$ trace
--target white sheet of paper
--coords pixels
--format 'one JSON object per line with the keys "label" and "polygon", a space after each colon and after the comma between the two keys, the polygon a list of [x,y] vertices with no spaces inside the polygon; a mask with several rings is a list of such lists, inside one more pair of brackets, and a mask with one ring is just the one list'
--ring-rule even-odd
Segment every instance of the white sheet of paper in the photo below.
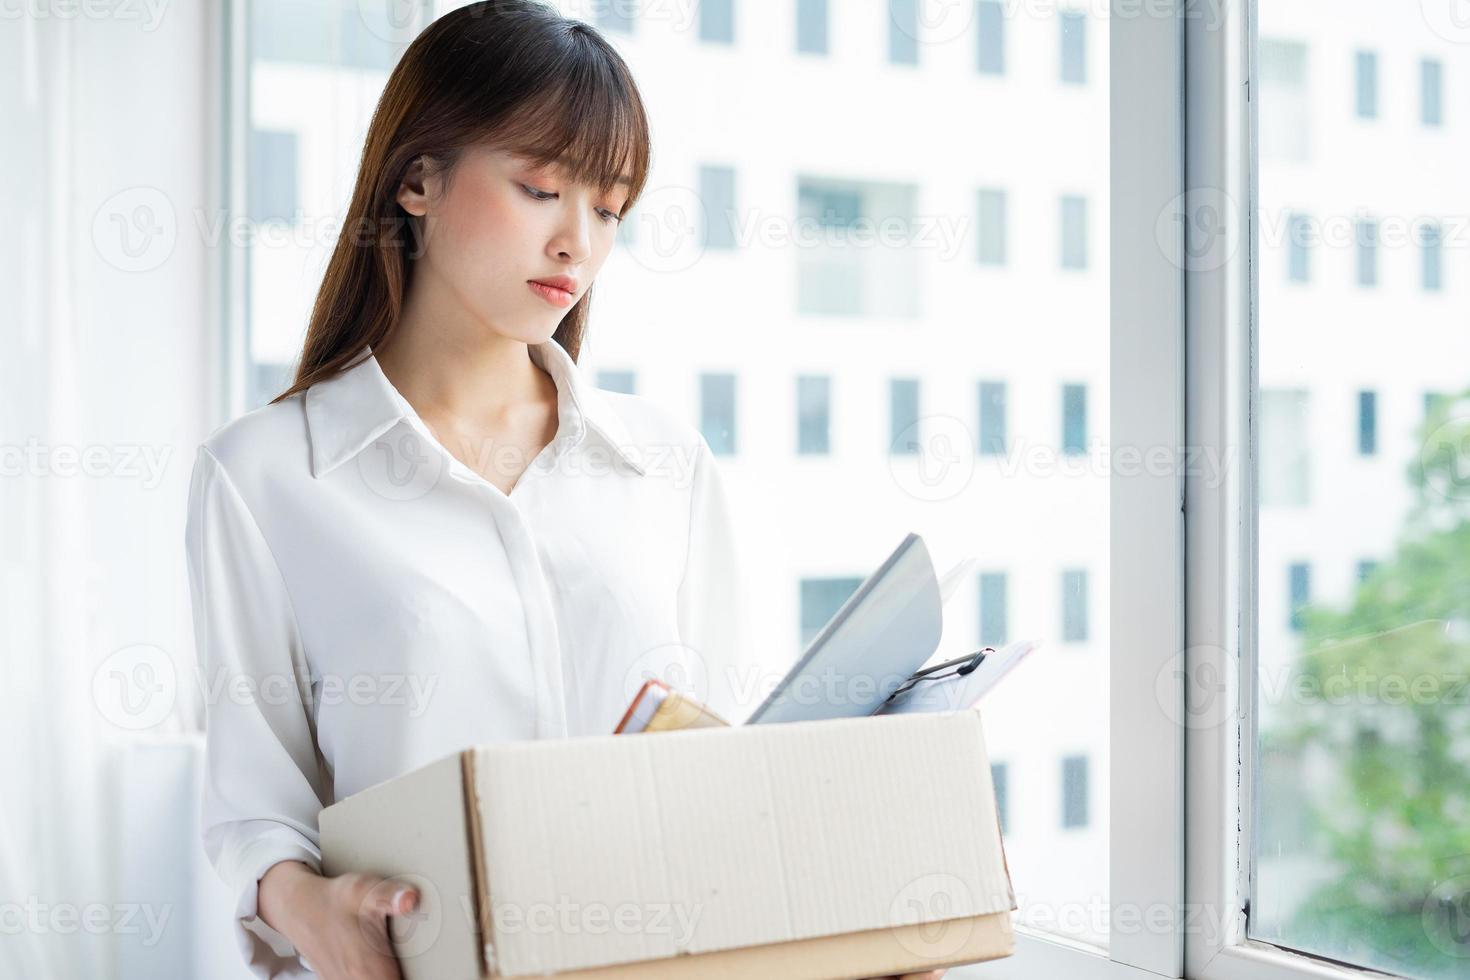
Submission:
{"label": "white sheet of paper", "polygon": [[874,714],[895,714],[955,710],[972,707],[999,683],[1022,659],[1039,645],[1038,640],[1023,640],[1009,644],[988,655],[976,670],[967,675],[956,675],[933,681],[920,681],[906,693],[886,703]]}

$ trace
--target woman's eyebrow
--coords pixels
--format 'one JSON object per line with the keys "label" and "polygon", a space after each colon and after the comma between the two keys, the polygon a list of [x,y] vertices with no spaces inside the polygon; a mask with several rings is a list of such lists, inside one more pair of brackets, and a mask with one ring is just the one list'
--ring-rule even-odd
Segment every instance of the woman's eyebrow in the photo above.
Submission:
{"label": "woman's eyebrow", "polygon": [[[568,170],[573,162],[571,158],[566,156],[558,156],[551,161],[551,165]],[[613,181],[613,185],[631,189],[631,179],[629,175],[624,174],[619,176]],[[511,154],[516,158],[528,165],[534,164],[533,158],[525,154]]]}

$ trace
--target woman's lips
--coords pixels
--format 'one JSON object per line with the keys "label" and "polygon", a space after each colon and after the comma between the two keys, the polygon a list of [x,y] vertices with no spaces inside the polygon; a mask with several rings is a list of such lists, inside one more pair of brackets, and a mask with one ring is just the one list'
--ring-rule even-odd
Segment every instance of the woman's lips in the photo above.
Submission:
{"label": "woman's lips", "polygon": [[530,288],[538,295],[553,305],[562,308],[572,305],[575,295],[570,291],[550,286],[534,281],[527,281]]}

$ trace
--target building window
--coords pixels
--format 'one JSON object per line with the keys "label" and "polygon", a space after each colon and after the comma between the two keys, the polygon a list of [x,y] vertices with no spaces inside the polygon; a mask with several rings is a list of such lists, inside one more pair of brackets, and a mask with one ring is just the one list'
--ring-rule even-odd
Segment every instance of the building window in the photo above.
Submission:
{"label": "building window", "polygon": [[594,22],[600,30],[626,34],[633,34],[634,22],[635,0],[594,0]]}
{"label": "building window", "polygon": [[1308,49],[1304,43],[1261,37],[1259,44],[1259,70],[1261,89],[1259,128],[1260,155],[1263,160],[1278,160],[1304,163],[1310,159],[1312,111],[1308,81]]}
{"label": "building window", "polygon": [[1369,456],[1376,454],[1377,415],[1376,392],[1366,390],[1358,392],[1358,451],[1360,455]]}
{"label": "building window", "polygon": [[1087,265],[1086,216],[1087,201],[1084,197],[1072,195],[1064,195],[1060,201],[1061,247],[1060,263],[1063,269],[1085,269]]}
{"label": "building window", "polygon": [[1289,626],[1292,631],[1299,631],[1303,628],[1302,614],[1310,602],[1310,567],[1304,563],[1294,563],[1289,566]]}
{"label": "building window", "polygon": [[1297,389],[1262,389],[1260,393],[1261,412],[1260,441],[1260,485],[1259,500],[1262,507],[1281,506],[1306,507],[1310,499],[1310,458],[1308,448],[1308,426],[1309,392]]}
{"label": "building window", "polygon": [[797,50],[803,53],[828,54],[828,7],[827,0],[797,0]]}
{"label": "building window", "polygon": [[979,443],[978,450],[981,455],[1003,455],[1007,454],[1006,384],[1002,382],[981,382],[978,389],[979,411]]}
{"label": "building window", "polygon": [[1009,824],[1008,815],[1008,768],[1006,762],[991,763],[991,771],[995,803],[1000,828],[1002,835],[1008,833]]}
{"label": "building window", "polygon": [[1004,190],[987,188],[978,191],[978,259],[982,265],[1003,265],[1006,261],[1006,194]]}
{"label": "building window", "polygon": [[298,140],[294,132],[251,129],[249,144],[250,148],[249,173],[247,184],[248,210],[252,222],[259,224],[275,221],[295,223],[297,206]]}
{"label": "building window", "polygon": [[630,370],[598,370],[596,377],[596,387],[607,390],[631,394],[635,394],[635,372]]}
{"label": "building window", "polygon": [[1073,756],[1062,759],[1062,824],[1065,829],[1085,828],[1088,824],[1089,812],[1088,759],[1084,756]]}
{"label": "building window", "polygon": [[1310,276],[1309,248],[1310,244],[1311,224],[1310,216],[1293,212],[1288,219],[1288,280],[1296,282],[1307,282]]}
{"label": "building window", "polygon": [[984,572],[979,575],[979,641],[982,646],[1000,647],[1007,642],[1007,575],[1003,572]]}
{"label": "building window", "polygon": [[894,454],[917,454],[919,450],[919,379],[890,379],[890,452]]}
{"label": "building window", "polygon": [[888,0],[889,20],[889,59],[892,64],[918,65],[918,34],[919,28],[918,5],[921,0]]}
{"label": "building window", "polygon": [[862,578],[814,578],[800,580],[800,645],[804,650],[862,583]]}
{"label": "building window", "polygon": [[711,450],[718,455],[730,455],[736,453],[736,375],[729,373],[704,373],[699,376],[700,392],[700,429]]}
{"label": "building window", "polygon": [[822,455],[830,452],[830,378],[826,376],[799,376],[797,381],[798,425],[798,453],[804,455]]}
{"label": "building window", "polygon": [[1086,386],[1069,384],[1063,386],[1062,399],[1063,422],[1062,429],[1062,452],[1066,455],[1085,454],[1087,446]]}
{"label": "building window", "polygon": [[1377,97],[1378,88],[1377,71],[1377,54],[1369,51],[1357,51],[1355,58],[1356,94],[1356,113],[1359,118],[1369,119],[1376,118],[1378,114]]}
{"label": "building window", "polygon": [[1443,256],[1441,227],[1436,223],[1428,222],[1421,225],[1421,285],[1425,291],[1440,291],[1442,287],[1442,260]]}
{"label": "building window", "polygon": [[1370,559],[1359,560],[1356,570],[1357,578],[1359,584],[1365,582],[1371,577],[1378,567],[1378,561]]}
{"label": "building window", "polygon": [[983,74],[1003,75],[1005,70],[1004,48],[1005,34],[1004,9],[1003,4],[997,0],[979,0],[977,10],[977,20],[978,42],[977,63],[979,72]]}
{"label": "building window", "polygon": [[1373,219],[1359,219],[1354,222],[1355,228],[1356,280],[1360,286],[1374,286],[1377,281],[1377,242],[1378,222]]}
{"label": "building window", "polygon": [[1085,569],[1064,570],[1061,577],[1062,603],[1062,642],[1085,642],[1088,638],[1088,575]]}
{"label": "building window", "polygon": [[1420,64],[1421,123],[1427,126],[1439,126],[1443,123],[1442,102],[1442,65],[1438,60],[1424,59]]}
{"label": "building window", "polygon": [[1063,10],[1059,12],[1060,34],[1060,78],[1063,83],[1074,84],[1084,84],[1086,80],[1086,16],[1083,11]]}
{"label": "building window", "polygon": [[802,227],[814,227],[812,245],[796,249],[798,312],[804,314],[915,318],[919,312],[920,285],[918,257],[921,250],[877,240],[863,229],[898,223],[907,225],[916,219],[918,185],[869,182],[801,175],[797,185],[797,215]]}
{"label": "building window", "polygon": [[698,26],[700,40],[704,42],[734,44],[734,0],[698,0]]}
{"label": "building window", "polygon": [[1440,406],[1445,396],[1442,392],[1434,391],[1426,391],[1423,397],[1425,418],[1429,419],[1433,417],[1436,411]]}
{"label": "building window", "polygon": [[732,249],[736,246],[735,225],[735,172],[733,168],[724,166],[700,166],[699,171],[699,191],[704,210],[703,243],[706,249]]}

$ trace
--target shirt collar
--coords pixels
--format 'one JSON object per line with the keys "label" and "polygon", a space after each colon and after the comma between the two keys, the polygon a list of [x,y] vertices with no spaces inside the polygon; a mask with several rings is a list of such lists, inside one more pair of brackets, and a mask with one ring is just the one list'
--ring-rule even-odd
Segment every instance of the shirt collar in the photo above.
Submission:
{"label": "shirt collar", "polygon": [[[367,447],[402,419],[418,420],[416,411],[387,378],[367,344],[356,361],[332,377],[311,385],[304,394],[304,404],[310,436],[313,477],[319,478]],[[600,390],[590,384],[566,350],[553,338],[539,344],[527,345],[530,358],[551,376],[558,390],[558,440],[566,439],[569,445],[579,445],[588,429],[592,430],[640,476],[646,471],[624,423]]]}

